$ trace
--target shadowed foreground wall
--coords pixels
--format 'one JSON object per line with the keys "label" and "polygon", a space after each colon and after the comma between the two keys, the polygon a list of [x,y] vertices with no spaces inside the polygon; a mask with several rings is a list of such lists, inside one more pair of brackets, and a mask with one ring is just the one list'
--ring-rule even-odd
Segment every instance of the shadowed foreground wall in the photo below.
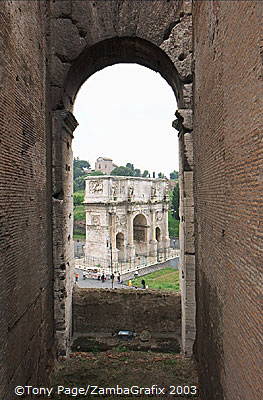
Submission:
{"label": "shadowed foreground wall", "polygon": [[148,330],[152,333],[163,333],[180,332],[181,324],[181,298],[180,294],[172,292],[142,290],[126,289],[111,290],[101,289],[83,289],[75,288],[73,295],[73,325],[74,333],[92,333],[96,332],[103,333],[112,333],[124,329],[134,331],[138,333],[143,330]]}
{"label": "shadowed foreground wall", "polygon": [[205,394],[204,399],[229,400],[258,400],[262,398],[262,363],[262,313],[260,313],[260,297],[262,293],[262,274],[263,226],[262,203],[263,184],[262,87],[262,59],[260,55],[260,34],[262,40],[262,1],[196,1],[194,7],[193,13],[195,68],[194,115],[195,193],[195,215],[197,226],[197,339],[196,354],[199,360],[201,376],[201,386]]}
{"label": "shadowed foreground wall", "polygon": [[6,400],[14,399],[13,388],[18,384],[32,383],[44,385],[47,378],[49,359],[52,355],[53,339],[53,299],[52,264],[50,247],[51,237],[51,220],[48,197],[49,193],[48,142],[46,134],[46,83],[45,2],[33,1],[0,1],[0,50],[1,54],[0,67],[0,178],[1,195],[0,200],[0,244],[1,248],[0,269],[0,398]]}

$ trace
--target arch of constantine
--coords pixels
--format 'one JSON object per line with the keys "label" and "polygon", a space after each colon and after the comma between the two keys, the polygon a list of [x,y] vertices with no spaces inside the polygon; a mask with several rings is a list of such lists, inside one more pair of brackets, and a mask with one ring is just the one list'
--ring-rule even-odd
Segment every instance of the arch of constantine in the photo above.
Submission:
{"label": "arch of constantine", "polygon": [[86,232],[85,263],[89,266],[99,266],[105,269],[112,268],[117,272],[123,273],[134,270],[139,267],[167,260],[171,253],[168,229],[168,211],[169,203],[167,179],[159,179],[128,177],[99,176],[86,178],[85,202],[86,214]]}

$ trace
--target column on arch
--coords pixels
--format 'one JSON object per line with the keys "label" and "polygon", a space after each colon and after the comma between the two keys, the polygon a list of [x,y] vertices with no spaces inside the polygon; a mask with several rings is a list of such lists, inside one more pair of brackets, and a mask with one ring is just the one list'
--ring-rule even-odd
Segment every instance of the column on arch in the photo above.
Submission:
{"label": "column on arch", "polygon": [[109,217],[110,215],[110,238],[112,257],[113,267],[113,271],[115,271],[117,266],[118,260],[118,251],[116,245],[116,237],[117,233],[116,224],[116,213],[115,211],[111,211]]}
{"label": "column on arch", "polygon": [[127,213],[127,231],[128,237],[127,254],[127,258],[128,264],[132,267],[134,266],[135,260],[135,250],[133,234],[133,221],[134,217],[133,212],[130,208]]}

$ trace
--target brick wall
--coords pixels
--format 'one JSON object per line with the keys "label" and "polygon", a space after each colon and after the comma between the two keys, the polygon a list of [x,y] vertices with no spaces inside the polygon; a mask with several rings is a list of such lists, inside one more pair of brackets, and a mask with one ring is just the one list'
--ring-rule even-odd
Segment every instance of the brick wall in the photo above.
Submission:
{"label": "brick wall", "polygon": [[7,400],[14,398],[13,389],[15,385],[29,382],[42,384],[46,381],[53,345],[53,321],[52,262],[50,249],[51,237],[50,194],[50,178],[48,165],[50,161],[50,149],[46,123],[46,74],[45,9],[46,5],[44,1],[1,1],[0,10],[0,46],[1,50],[0,73],[0,184],[1,191],[0,202],[0,244],[1,248],[0,275],[0,398]]}
{"label": "brick wall", "polygon": [[203,398],[211,400],[257,400],[261,399],[260,384],[262,352],[262,318],[260,314],[259,301],[262,294],[262,255],[263,243],[262,194],[263,190],[262,101],[262,59],[260,55],[260,15],[262,19],[262,3],[255,1],[196,1],[194,5],[194,48],[195,70],[194,110],[195,198],[196,205],[195,214],[197,225],[197,333],[196,354],[199,360],[201,376],[201,386],[205,394]]}
{"label": "brick wall", "polygon": [[180,331],[181,323],[181,296],[177,293],[121,289],[117,290],[103,289],[83,289],[75,288],[73,295],[73,324],[74,334],[79,333],[92,333],[96,332],[103,333],[111,333],[123,329],[135,331],[138,333],[146,329],[152,333],[168,333]]}

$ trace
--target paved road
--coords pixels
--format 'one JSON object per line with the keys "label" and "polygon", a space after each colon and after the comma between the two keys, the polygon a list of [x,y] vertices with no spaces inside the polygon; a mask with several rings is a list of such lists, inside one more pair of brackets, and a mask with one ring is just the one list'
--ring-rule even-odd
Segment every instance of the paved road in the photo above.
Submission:
{"label": "paved road", "polygon": [[[82,288],[108,288],[106,289],[112,288],[112,284],[111,280],[107,280],[103,283],[100,281],[96,279],[83,279],[83,271],[77,268],[75,268],[75,272],[79,274],[79,279],[77,283],[78,286]],[[118,289],[123,288],[128,289],[132,288],[126,285],[122,284],[119,284],[116,279],[113,284],[113,288]],[[143,288],[139,288],[137,289],[141,289]]]}

